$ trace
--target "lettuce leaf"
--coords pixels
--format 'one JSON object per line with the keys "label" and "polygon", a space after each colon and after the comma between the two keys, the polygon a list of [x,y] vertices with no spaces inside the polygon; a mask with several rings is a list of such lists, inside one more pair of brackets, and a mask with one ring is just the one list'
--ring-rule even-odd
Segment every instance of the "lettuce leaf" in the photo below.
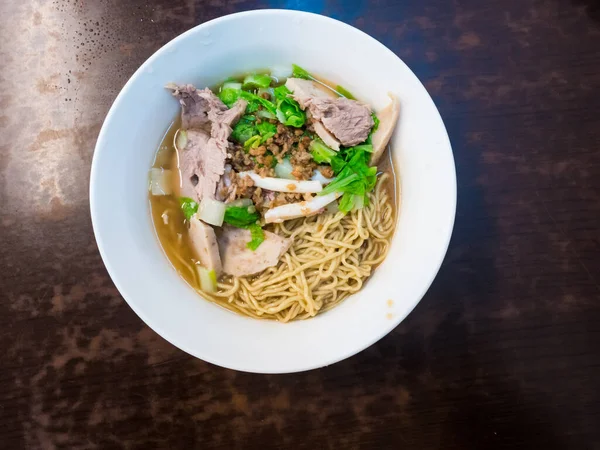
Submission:
{"label": "lettuce leaf", "polygon": [[238,228],[246,228],[255,223],[259,220],[260,216],[253,206],[247,207],[243,207],[231,206],[226,209],[224,218],[224,222],[229,224]]}
{"label": "lettuce leaf", "polygon": [[247,152],[250,148],[256,148],[259,146],[262,141],[261,136],[257,135],[255,135],[250,138],[244,142],[244,148]]}
{"label": "lettuce leaf", "polygon": [[247,247],[253,251],[255,251],[265,239],[265,235],[263,230],[257,222],[259,220],[260,216],[253,205],[248,207],[243,207],[231,206],[226,209],[225,213],[224,222],[236,227],[247,229],[251,232],[251,240],[247,243]]}
{"label": "lettuce leaf", "polygon": [[247,227],[250,231],[251,235],[251,241],[247,243],[247,248],[253,251],[255,251],[265,239],[265,234],[262,228],[258,224],[254,224]]}
{"label": "lettuce leaf", "polygon": [[377,181],[377,168],[368,166],[372,150],[372,146],[364,144],[355,147],[345,148],[332,157],[330,163],[336,175],[335,179],[322,190],[318,195],[325,195],[334,192],[344,192],[339,204],[340,211],[347,212],[355,208],[359,209],[369,204],[368,193],[373,190]]}
{"label": "lettuce leaf", "polygon": [[314,161],[319,164],[328,163],[326,164],[331,164],[332,158],[336,156],[336,152],[328,147],[319,139],[315,139],[309,144],[309,149],[311,152]]}
{"label": "lettuce leaf", "polygon": [[243,144],[249,140],[252,137],[258,133],[255,123],[256,119],[253,115],[243,115],[233,128],[231,138],[240,143]]}
{"label": "lettuce leaf", "polygon": [[306,118],[305,112],[301,109],[299,103],[289,96],[292,92],[284,85],[274,88],[274,95],[276,99],[276,115],[279,121],[285,125],[300,128],[305,124]]}
{"label": "lettuce leaf", "polygon": [[373,111],[371,114],[374,122],[374,125],[371,130],[371,134],[375,133],[379,127],[380,121],[377,116]]}
{"label": "lettuce leaf", "polygon": [[276,134],[277,130],[277,126],[267,121],[264,121],[259,124],[255,125],[257,130],[262,136],[272,133],[273,135]]}
{"label": "lettuce leaf", "polygon": [[221,90],[221,91],[218,96],[221,100],[227,107],[231,108],[236,101],[240,98],[240,94],[241,92],[242,91],[233,89],[228,88]]}
{"label": "lettuce leaf", "polygon": [[265,74],[250,74],[245,77],[242,86],[242,88],[246,90],[250,89],[267,88],[270,86],[272,80],[270,76]]}
{"label": "lettuce leaf", "polygon": [[274,115],[276,112],[276,106],[270,101],[250,92],[244,91],[240,91],[240,97],[244,99],[249,103],[245,112],[253,112],[257,111],[261,107],[262,107]]}

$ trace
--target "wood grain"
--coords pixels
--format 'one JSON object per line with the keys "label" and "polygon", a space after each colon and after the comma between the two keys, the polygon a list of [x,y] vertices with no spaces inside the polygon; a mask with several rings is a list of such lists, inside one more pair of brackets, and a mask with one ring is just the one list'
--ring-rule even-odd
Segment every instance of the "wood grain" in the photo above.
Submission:
{"label": "wood grain", "polygon": [[[600,118],[600,8],[594,0],[433,0],[428,2],[388,0],[165,1],[69,0],[9,2],[0,1],[0,32],[0,264],[0,447],[14,449],[86,448],[311,449],[600,449]],[[457,166],[459,200],[456,224],[448,255],[433,286],[410,316],[386,338],[357,356],[327,368],[294,375],[269,376],[238,373],[195,360],[167,343],[142,323],[121,298],[103,267],[91,229],[88,200],[89,170],[96,136],[113,99],[134,70],[161,45],[194,25],[231,12],[263,7],[298,8],[333,16],[368,32],[396,52],[422,80],[439,108],[451,138]]]}

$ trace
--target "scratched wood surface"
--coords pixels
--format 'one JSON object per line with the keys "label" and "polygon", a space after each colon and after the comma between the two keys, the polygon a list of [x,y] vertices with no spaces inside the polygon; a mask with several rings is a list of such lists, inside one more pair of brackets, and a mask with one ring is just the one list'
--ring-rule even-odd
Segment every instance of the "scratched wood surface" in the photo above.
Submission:
{"label": "scratched wood surface", "polygon": [[[317,449],[599,449],[600,439],[600,5],[594,0],[409,0],[274,0],[270,1],[98,0],[0,0],[0,355],[0,447],[12,449],[80,448]],[[457,168],[459,197],[456,224],[448,255],[434,284],[413,313],[385,339],[351,359],[320,370],[285,376],[251,375],[222,369],[192,358],[161,339],[130,310],[110,280],[98,253],[91,228],[88,200],[89,171],[95,140],[106,112],[125,81],[148,56],[173,37],[199,23],[232,12],[262,7],[295,8],[322,13],[352,24],[379,39],[401,57],[423,81],[441,111],[453,145]]]}

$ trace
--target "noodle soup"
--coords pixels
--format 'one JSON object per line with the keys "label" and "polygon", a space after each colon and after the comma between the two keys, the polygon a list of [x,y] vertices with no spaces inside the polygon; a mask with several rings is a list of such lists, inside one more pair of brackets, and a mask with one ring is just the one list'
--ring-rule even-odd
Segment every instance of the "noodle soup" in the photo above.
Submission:
{"label": "noodle soup", "polygon": [[309,318],[336,306],[351,294],[358,292],[387,254],[395,227],[397,203],[396,182],[388,142],[398,118],[398,102],[392,98],[389,107],[376,113],[340,86],[317,77],[295,66],[293,74],[287,79],[263,72],[231,78],[215,88],[199,90],[192,86],[168,86],[182,105],[182,114],[171,125],[158,149],[151,171],[150,200],[153,222],[164,252],[179,274],[202,296],[230,310],[256,318],[286,321]]}

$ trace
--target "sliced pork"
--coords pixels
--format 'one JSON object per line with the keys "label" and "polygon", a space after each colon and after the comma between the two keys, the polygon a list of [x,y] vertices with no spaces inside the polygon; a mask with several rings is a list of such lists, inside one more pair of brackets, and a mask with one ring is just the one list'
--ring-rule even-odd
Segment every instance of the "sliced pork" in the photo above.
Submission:
{"label": "sliced pork", "polygon": [[[181,116],[183,129],[203,129],[209,133],[211,127],[207,112],[214,107],[218,108],[226,107],[219,99],[215,97],[209,89],[199,90],[194,86],[190,84],[180,86],[172,84],[165,86],[172,91],[173,96],[178,99],[182,107]],[[214,103],[213,97],[219,101]]]}
{"label": "sliced pork", "polygon": [[244,113],[247,105],[246,100],[238,100],[230,109],[216,96],[207,88],[200,90],[189,84],[181,86],[170,84],[166,86],[179,101],[182,107],[182,128],[187,130],[187,146],[179,153],[180,169],[182,178],[181,187],[181,195],[189,197],[200,202],[204,197],[215,198],[218,183],[225,172],[225,162],[229,145],[227,140],[232,132],[232,127]]}
{"label": "sliced pork", "polygon": [[293,93],[293,97],[299,104],[302,109],[305,109],[309,100],[313,98],[328,98],[333,99],[337,98],[336,94],[332,91],[319,83],[315,81],[296,78],[288,78],[285,85]]}
{"label": "sliced pork", "polygon": [[[211,136],[221,142],[226,142],[232,131],[232,126],[239,120],[246,110],[247,104],[246,100],[240,99],[229,109],[223,110],[215,108],[210,110],[208,114],[209,119],[212,125],[211,130]],[[221,101],[217,98],[219,102]]]}
{"label": "sliced pork", "polygon": [[326,129],[331,133],[345,146],[353,146],[364,142],[367,138],[374,123],[371,114],[371,110],[369,106],[360,102],[341,97],[334,99],[314,97],[308,100],[306,103],[314,119],[321,121]]}
{"label": "sliced pork", "polygon": [[216,236],[212,227],[206,224],[192,215],[189,221],[189,236],[192,247],[202,266],[210,270],[214,270],[217,277],[222,273],[222,265]]}
{"label": "sliced pork", "polygon": [[198,130],[187,130],[187,144],[185,148],[179,152],[179,169],[181,173],[181,196],[189,197],[199,202],[206,197],[213,199],[215,198],[217,187],[221,177],[225,172],[225,162],[227,155],[225,149],[219,145],[216,139],[209,136],[206,132]]}
{"label": "sliced pork", "polygon": [[316,133],[328,147],[338,152],[340,148],[340,143],[324,126],[320,121],[316,121],[312,123]]}
{"label": "sliced pork", "polygon": [[289,78],[286,83],[286,87],[293,93],[293,97],[303,109],[308,109],[314,121],[315,131],[328,146],[335,150],[339,150],[340,143],[347,147],[359,144],[366,140],[374,124],[369,106],[358,101],[336,96],[333,92],[316,81],[293,78]]}
{"label": "sliced pork", "polygon": [[173,95],[178,99],[182,107],[182,111],[181,116],[183,129],[202,129],[205,131],[210,132],[212,137],[225,141],[231,133],[231,128],[239,119],[245,111],[247,104],[246,100],[240,99],[230,109],[208,88],[200,90],[189,84],[181,86],[170,84],[166,87],[171,90]]}
{"label": "sliced pork", "polygon": [[269,267],[275,266],[283,254],[288,250],[292,243],[291,239],[281,237],[271,232],[265,231],[265,239],[255,251],[251,250],[246,247],[251,238],[251,234],[249,230],[225,226],[221,230],[217,238],[224,272],[230,275],[237,276],[246,276],[258,273]]}

